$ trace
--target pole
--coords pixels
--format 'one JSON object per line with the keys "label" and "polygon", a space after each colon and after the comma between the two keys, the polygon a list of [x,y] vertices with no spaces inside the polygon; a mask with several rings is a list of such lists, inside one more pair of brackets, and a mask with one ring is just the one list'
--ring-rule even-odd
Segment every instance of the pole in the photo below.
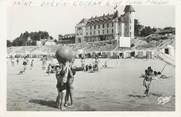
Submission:
{"label": "pole", "polygon": [[163,68],[162,67],[161,74],[167,65],[167,62]]}

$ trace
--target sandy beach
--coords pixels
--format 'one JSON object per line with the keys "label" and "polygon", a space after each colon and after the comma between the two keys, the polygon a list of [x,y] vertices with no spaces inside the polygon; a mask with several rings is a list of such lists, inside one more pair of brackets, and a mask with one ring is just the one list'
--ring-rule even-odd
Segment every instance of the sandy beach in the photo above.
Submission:
{"label": "sandy beach", "polygon": [[[138,77],[145,72],[144,71],[148,66],[152,66],[153,70],[161,70],[165,64],[165,63],[159,60],[154,59],[150,60],[142,59],[121,59],[117,60],[109,59],[108,62],[108,68],[100,69],[100,71],[93,73],[89,73],[81,71],[76,73],[74,84],[74,103],[73,107],[65,109],[68,111],[175,111],[175,67],[167,65],[162,73],[172,77],[162,80],[153,80],[151,86],[150,94],[147,98],[144,95],[143,79]],[[22,66],[23,65],[19,65],[11,66],[10,60],[7,63],[8,68],[7,71],[7,110],[10,111],[61,111],[56,108],[55,100],[57,95],[55,74],[51,74],[49,75],[44,72],[46,71],[41,69],[41,63],[39,60],[35,60],[34,66],[31,70],[29,65],[28,70],[22,75],[17,75]],[[172,96],[169,102],[165,104],[158,104],[157,99],[160,97],[164,97],[167,96]],[[80,60],[76,60],[74,64],[79,65]],[[101,62],[106,61],[102,59]]]}

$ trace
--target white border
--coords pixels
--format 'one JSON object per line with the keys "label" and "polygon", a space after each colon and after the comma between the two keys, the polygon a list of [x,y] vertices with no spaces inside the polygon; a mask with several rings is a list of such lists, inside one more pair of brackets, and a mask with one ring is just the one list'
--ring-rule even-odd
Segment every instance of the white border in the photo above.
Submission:
{"label": "white border", "polygon": [[[181,44],[181,22],[180,24],[181,18],[181,0],[113,0],[62,0],[10,0],[12,1],[1,0],[0,3],[0,56],[0,107],[0,117],[30,117],[34,116],[41,117],[39,116],[47,117],[51,116],[55,117],[64,116],[71,116],[78,117],[83,116],[90,117],[95,117],[106,116],[104,117],[116,116],[131,117],[129,116],[137,117],[141,117],[145,116],[152,117],[158,117],[156,116],[163,117],[181,117],[181,92],[179,91],[180,87],[180,77],[181,75],[179,71],[180,69],[180,63],[181,57],[179,52],[180,48],[179,44]],[[33,6],[48,7],[46,6],[53,7],[59,7],[59,5],[53,5],[52,6],[52,1],[55,2],[65,3],[65,5],[72,5],[77,4],[82,1],[90,2],[92,4],[84,4],[87,5],[93,5],[97,3],[99,5],[114,5],[115,1],[120,4],[126,4],[130,3],[138,5],[171,5],[169,4],[177,6],[176,7],[176,60],[176,111],[170,112],[153,112],[145,111],[147,112],[121,111],[117,111],[97,112],[99,111],[93,112],[55,112],[49,111],[45,112],[45,111],[41,112],[29,111],[17,111],[12,112],[10,111],[6,111],[6,94],[7,90],[6,85],[6,75],[7,71],[6,66],[6,51],[7,53],[6,44],[7,33],[6,26],[6,7],[10,5],[11,6],[14,1],[18,1],[21,3],[28,1],[32,1],[32,4],[27,7]],[[45,6],[41,6],[42,2],[47,2],[51,3],[51,4],[46,4]],[[24,4],[19,4],[22,5]]]}

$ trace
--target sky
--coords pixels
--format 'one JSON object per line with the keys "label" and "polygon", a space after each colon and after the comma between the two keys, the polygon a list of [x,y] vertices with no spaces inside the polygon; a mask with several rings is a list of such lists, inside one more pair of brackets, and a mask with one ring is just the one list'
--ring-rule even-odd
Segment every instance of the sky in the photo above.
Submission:
{"label": "sky", "polygon": [[[9,7],[8,6],[7,15],[7,30],[8,40],[12,40],[19,36],[20,34],[25,32],[26,31],[30,32],[42,30],[40,31],[48,31],[50,35],[51,35],[56,39],[57,39],[59,34],[63,34],[74,33],[75,31],[75,25],[83,18],[89,18],[93,16],[101,16],[101,15],[109,13],[110,14],[114,12],[114,11],[113,7],[109,6],[80,6],[72,7],[74,6],[42,7],[34,6],[34,7],[13,6]],[[138,19],[141,24],[153,27],[159,27],[161,28],[169,26],[175,26],[175,7],[173,6],[163,6],[159,5],[147,6],[136,5],[134,6],[133,6],[136,12],[135,13],[135,18]],[[118,6],[118,9],[121,15],[123,12],[125,6]]]}

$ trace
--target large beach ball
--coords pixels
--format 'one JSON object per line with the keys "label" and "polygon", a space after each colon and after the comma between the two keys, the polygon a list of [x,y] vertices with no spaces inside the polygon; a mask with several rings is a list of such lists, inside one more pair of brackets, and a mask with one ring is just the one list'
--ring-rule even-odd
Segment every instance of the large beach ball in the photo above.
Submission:
{"label": "large beach ball", "polygon": [[56,50],[56,54],[55,55],[59,63],[65,63],[67,61],[72,61],[74,59],[75,55],[72,49],[66,46],[61,46]]}

